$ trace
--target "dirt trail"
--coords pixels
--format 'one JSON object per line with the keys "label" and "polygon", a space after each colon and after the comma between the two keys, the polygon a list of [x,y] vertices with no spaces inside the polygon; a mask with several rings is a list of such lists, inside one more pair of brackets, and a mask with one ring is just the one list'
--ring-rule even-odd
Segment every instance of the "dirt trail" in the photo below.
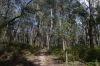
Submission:
{"label": "dirt trail", "polygon": [[38,55],[33,57],[31,56],[27,57],[27,59],[35,64],[35,66],[66,66],[62,64],[64,63],[56,57],[54,57],[48,54],[48,52],[44,49],[42,49],[40,50]]}

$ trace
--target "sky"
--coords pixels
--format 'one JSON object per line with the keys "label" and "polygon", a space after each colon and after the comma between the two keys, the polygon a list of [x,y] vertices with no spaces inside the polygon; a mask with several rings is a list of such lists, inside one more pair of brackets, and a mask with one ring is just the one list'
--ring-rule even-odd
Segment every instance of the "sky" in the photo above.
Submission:
{"label": "sky", "polygon": [[26,0],[28,2],[31,0]]}
{"label": "sky", "polygon": [[81,4],[87,4],[85,5],[89,6],[89,4],[87,0],[79,0]]}

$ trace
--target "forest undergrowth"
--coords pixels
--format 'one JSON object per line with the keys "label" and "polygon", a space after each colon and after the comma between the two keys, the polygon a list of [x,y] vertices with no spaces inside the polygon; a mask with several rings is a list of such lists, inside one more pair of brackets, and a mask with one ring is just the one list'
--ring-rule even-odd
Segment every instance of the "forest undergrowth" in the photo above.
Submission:
{"label": "forest undergrowth", "polygon": [[[77,45],[75,46],[68,46],[66,49],[68,53],[68,60],[70,65],[71,63],[71,65],[76,61],[78,61],[84,63],[88,66],[93,66],[97,65],[95,66],[100,65],[100,46],[96,46],[95,44],[94,48],[90,48],[89,46],[85,45]],[[66,59],[65,56],[66,58],[66,54],[65,51],[63,51],[62,47],[51,47],[49,51],[51,55],[53,55],[59,57],[59,59],[63,60],[65,63]]]}

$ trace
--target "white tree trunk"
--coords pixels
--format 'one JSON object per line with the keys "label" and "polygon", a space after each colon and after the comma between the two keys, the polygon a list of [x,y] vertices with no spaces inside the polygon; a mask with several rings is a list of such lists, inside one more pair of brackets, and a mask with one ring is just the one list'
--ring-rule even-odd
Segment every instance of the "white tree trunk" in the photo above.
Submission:
{"label": "white tree trunk", "polygon": [[68,64],[68,54],[66,50],[66,42],[63,38],[63,49],[66,53],[66,64]]}
{"label": "white tree trunk", "polygon": [[52,15],[53,17],[52,12],[52,7],[51,10],[51,26],[50,31],[52,31],[53,26]]}
{"label": "white tree trunk", "polygon": [[49,36],[47,31],[47,39],[48,51],[49,49]]}
{"label": "white tree trunk", "polygon": [[66,64],[68,64],[68,54],[66,50]]}
{"label": "white tree trunk", "polygon": [[63,49],[65,52],[66,47],[65,49],[65,40],[63,38]]}
{"label": "white tree trunk", "polygon": [[28,43],[33,44],[33,38],[34,36],[33,35],[35,31],[34,30],[34,23],[33,26],[30,32],[30,42]]}
{"label": "white tree trunk", "polygon": [[33,44],[33,28],[32,31],[30,33],[30,44]]}

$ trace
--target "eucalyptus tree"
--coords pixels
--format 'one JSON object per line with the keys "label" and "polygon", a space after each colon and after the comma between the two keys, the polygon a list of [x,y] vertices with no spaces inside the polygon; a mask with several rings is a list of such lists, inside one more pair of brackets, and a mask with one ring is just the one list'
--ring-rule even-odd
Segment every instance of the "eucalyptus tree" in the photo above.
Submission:
{"label": "eucalyptus tree", "polygon": [[6,34],[9,36],[9,40],[7,41],[12,41],[10,40],[12,35],[11,36],[12,30],[15,28],[13,27],[16,22],[16,19],[22,16],[23,14],[24,16],[25,11],[25,7],[27,7],[30,3],[31,2],[33,1],[31,0],[29,2],[25,2],[25,0],[24,1],[18,0],[2,0],[0,3],[2,3],[0,5],[1,13],[0,11],[1,14],[0,15],[3,20],[0,25],[0,29],[4,28],[4,27],[8,28],[6,29],[8,33]]}
{"label": "eucalyptus tree", "polygon": [[81,4],[81,8],[82,7],[80,10],[82,11],[79,11],[79,16],[80,14],[79,18],[80,17],[83,25],[84,33],[83,37],[84,37],[85,44],[90,43],[88,44],[92,47],[94,47],[94,43],[95,45],[98,39],[97,37],[96,39],[97,34],[95,32],[97,31],[95,30],[97,26],[96,24],[96,20],[95,22],[97,15],[96,17],[97,13],[95,12],[97,12],[95,8],[97,7],[98,4],[99,6],[99,0],[93,1],[95,0],[85,0],[87,1],[83,1]]}
{"label": "eucalyptus tree", "polygon": [[[55,42],[56,42],[58,46],[62,47],[63,49],[66,53],[66,63],[68,63],[68,54],[66,50],[67,45],[70,45],[74,43],[75,41],[74,42],[75,38],[75,29],[74,31],[75,25],[74,27],[75,23],[75,17],[76,17],[74,13],[73,12],[74,8],[77,8],[78,6],[75,7],[75,5],[77,1],[71,0],[56,0],[56,5],[55,9],[56,7],[55,11],[56,15],[53,15],[55,20],[57,16],[57,21],[55,26],[54,29],[55,34],[54,38],[57,38]],[[71,39],[71,41],[66,41],[70,39]]]}
{"label": "eucalyptus tree", "polygon": [[100,7],[100,3],[99,3],[96,8],[97,13],[96,16],[95,20],[96,24],[96,30],[97,28],[96,33],[98,34],[95,34],[97,38],[96,39],[97,43],[95,43],[99,45],[100,43],[100,14],[99,16],[100,12],[100,9],[99,11]]}
{"label": "eucalyptus tree", "polygon": [[[77,27],[76,30],[78,30],[76,31],[76,35],[77,36],[76,39],[77,39],[77,43],[76,44],[78,44],[80,40],[82,40],[83,42],[81,42],[82,44],[88,44],[88,20],[89,20],[88,15],[89,15],[87,11],[88,8],[86,6],[84,6],[80,2],[78,2],[74,5],[78,7],[73,10],[73,13],[76,15],[76,18],[77,20],[76,21],[77,21]],[[79,31],[81,27],[81,31],[78,33],[77,31]],[[81,33],[82,35],[79,34],[81,32],[83,32]],[[79,40],[79,39],[81,39]],[[81,37],[81,38],[80,38]]]}
{"label": "eucalyptus tree", "polygon": [[[37,1],[33,1],[26,9],[28,10],[25,10],[31,14],[31,20],[33,20],[33,25],[31,30],[30,31],[30,44],[33,44],[33,42],[39,42],[39,44],[43,45],[44,41],[44,34],[43,30],[44,32],[44,27],[42,26],[46,26],[45,23],[46,23],[44,17],[45,19],[44,14],[46,11],[46,7],[45,9],[46,2],[43,0],[39,0]],[[32,7],[31,8],[31,6],[32,6]],[[34,34],[34,32],[35,32],[35,33]]]}
{"label": "eucalyptus tree", "polygon": [[[25,4],[25,3],[23,3],[23,1],[20,1],[20,0],[17,1],[17,0],[13,0],[13,1],[7,0],[7,1],[3,0],[1,3],[5,5],[3,5],[1,11],[3,13],[1,15],[2,15],[2,17],[4,17],[5,20],[6,20],[7,22],[4,23],[0,26],[0,29],[8,25],[7,24],[9,24],[11,22],[20,17],[20,16],[22,16],[25,10],[25,7],[27,7],[27,5],[29,5],[32,0],[31,0],[29,2]],[[16,8],[19,7],[20,9]],[[24,5],[21,5],[23,3]],[[15,10],[17,9],[18,11]],[[20,5],[20,6],[17,5]],[[15,12],[15,15],[14,15]],[[12,9],[12,8],[14,8]],[[20,9],[21,9],[21,10]]]}

